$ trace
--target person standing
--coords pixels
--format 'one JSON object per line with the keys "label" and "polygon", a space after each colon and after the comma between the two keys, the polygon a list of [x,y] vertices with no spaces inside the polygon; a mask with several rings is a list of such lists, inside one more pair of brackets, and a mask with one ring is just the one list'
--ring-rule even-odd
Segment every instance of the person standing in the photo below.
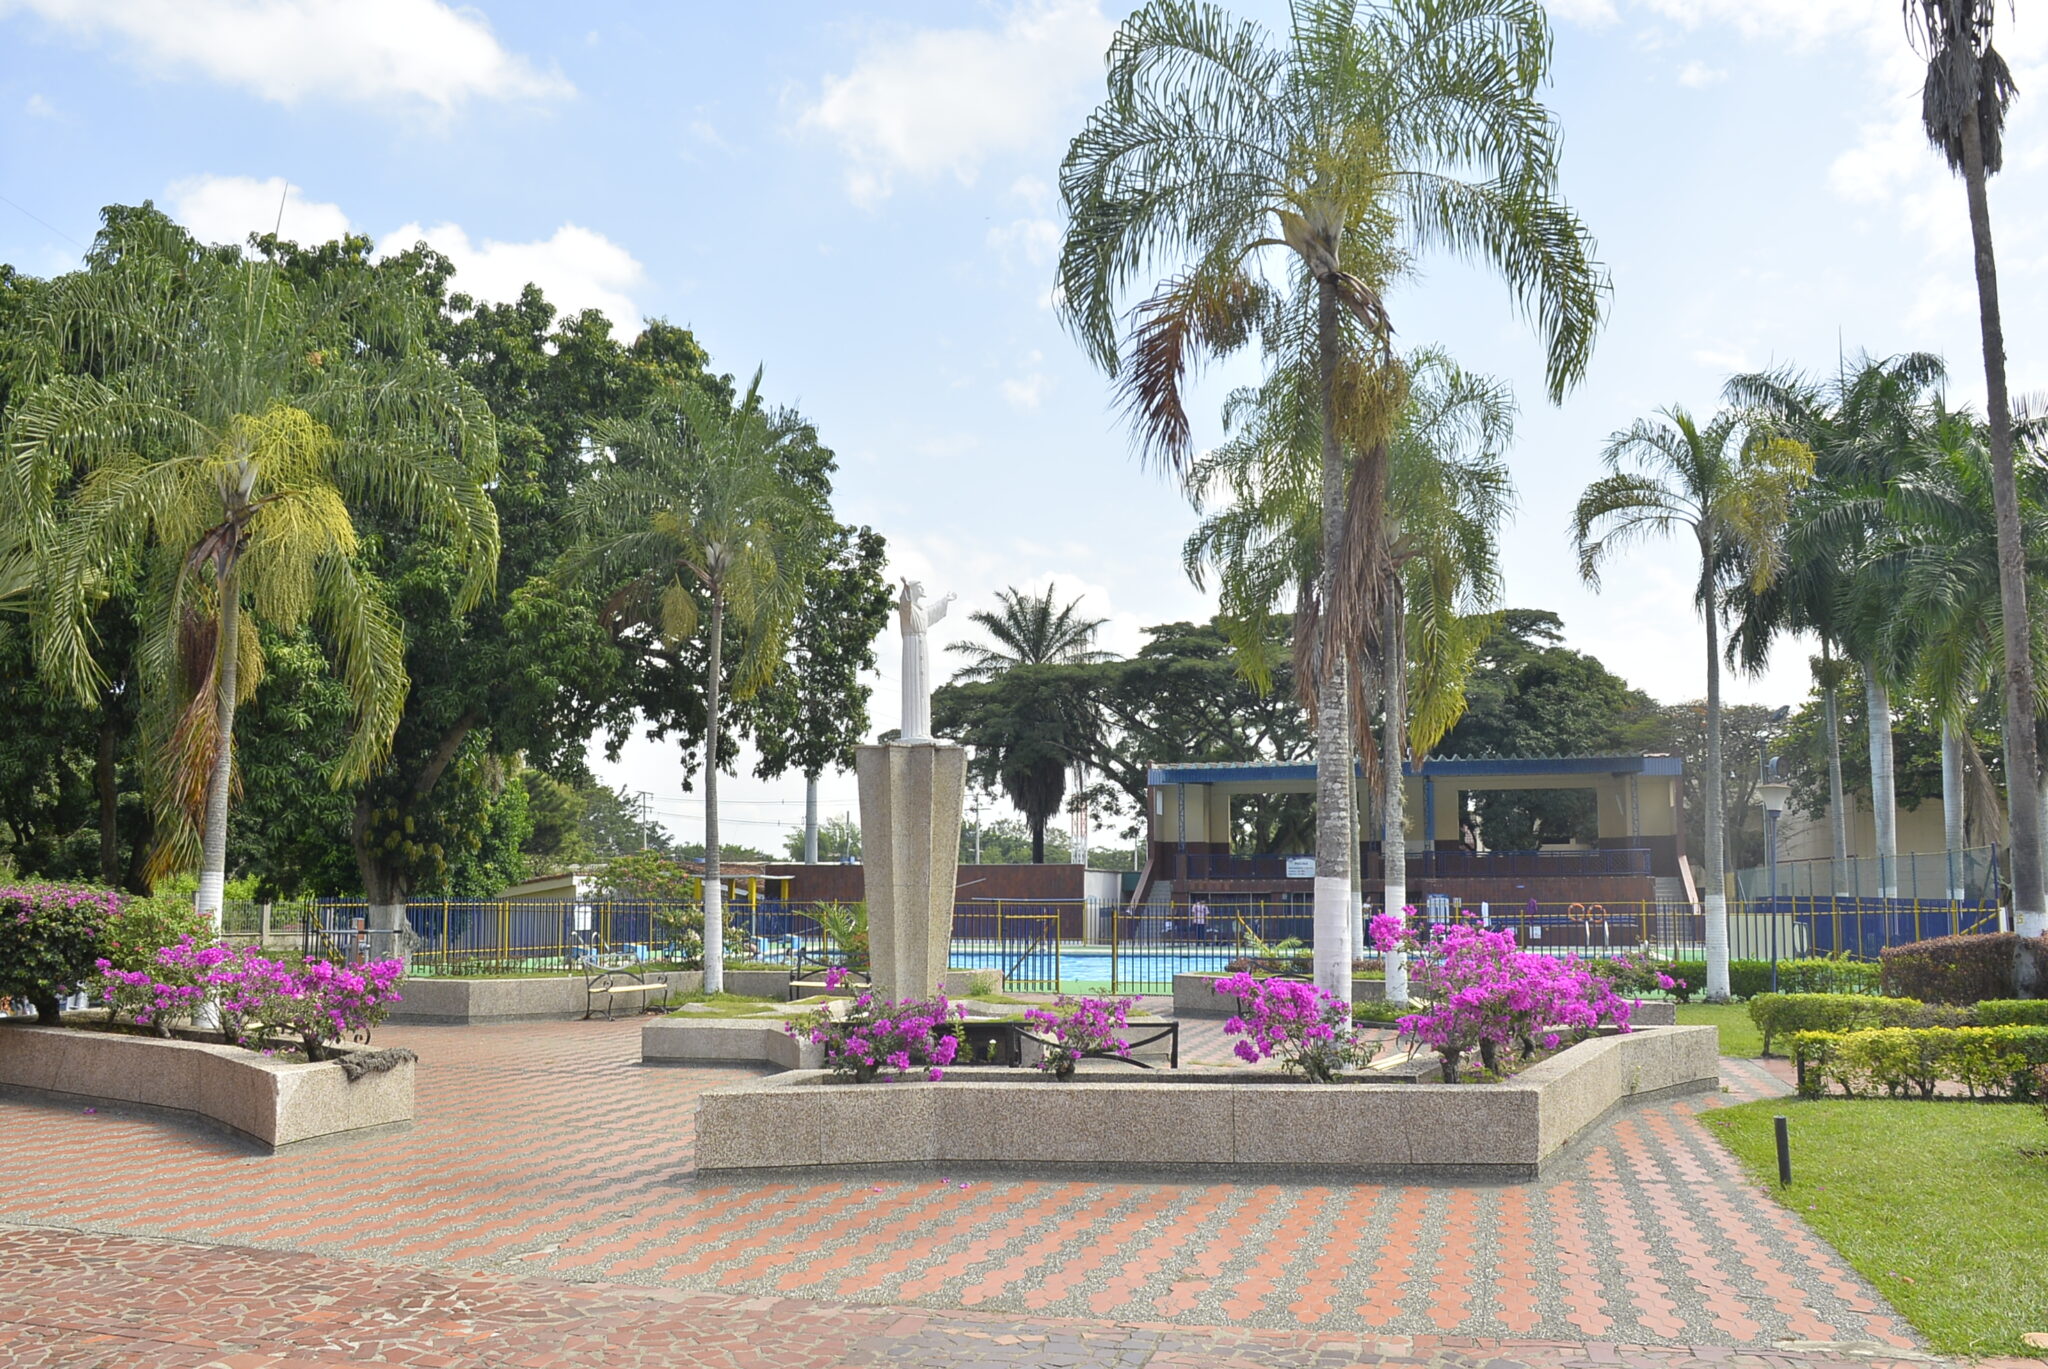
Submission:
{"label": "person standing", "polygon": [[1210,910],[1203,900],[1197,897],[1191,905],[1189,911],[1189,931],[1191,939],[1198,942],[1206,942],[1206,929]]}

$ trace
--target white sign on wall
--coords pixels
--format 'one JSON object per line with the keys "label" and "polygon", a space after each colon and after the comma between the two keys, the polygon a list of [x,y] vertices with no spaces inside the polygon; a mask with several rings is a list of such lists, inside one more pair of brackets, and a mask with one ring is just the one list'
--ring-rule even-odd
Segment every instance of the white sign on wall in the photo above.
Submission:
{"label": "white sign on wall", "polygon": [[1316,875],[1316,865],[1315,858],[1311,856],[1291,857],[1286,859],[1285,877],[1291,879],[1313,879]]}

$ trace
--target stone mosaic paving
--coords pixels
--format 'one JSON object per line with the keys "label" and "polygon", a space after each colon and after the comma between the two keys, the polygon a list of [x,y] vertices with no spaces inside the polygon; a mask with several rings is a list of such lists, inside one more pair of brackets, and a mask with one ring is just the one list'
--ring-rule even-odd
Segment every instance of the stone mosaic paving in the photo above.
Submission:
{"label": "stone mosaic paving", "polygon": [[[902,1179],[792,1183],[699,1182],[689,1173],[695,1095],[744,1072],[638,1065],[635,1022],[392,1029],[381,1039],[421,1051],[419,1123],[409,1133],[260,1157],[225,1139],[117,1113],[0,1098],[0,1224],[0,1364],[229,1364],[176,1354],[246,1343],[247,1364],[284,1367],[306,1325],[323,1336],[307,1364],[346,1351],[330,1338],[377,1327],[426,1326],[417,1359],[395,1358],[400,1330],[377,1331],[380,1363],[546,1364],[566,1340],[512,1355],[495,1331],[487,1345],[418,1298],[502,1299],[489,1316],[521,1325],[642,1298],[644,1316],[758,1320],[768,1332],[736,1331],[726,1359],[634,1360],[607,1338],[602,1363],[1260,1364],[1455,1363],[1481,1338],[1512,1362],[1553,1363],[1565,1344],[1669,1347],[1671,1353],[1769,1353],[1781,1343],[1854,1343],[1910,1354],[1915,1341],[1881,1299],[1792,1215],[1748,1184],[1692,1117],[1715,1097],[1665,1103],[1623,1113],[1541,1184],[1495,1187]],[[162,1325],[187,1327],[200,1342],[124,1360],[119,1337]],[[1785,1085],[1762,1067],[1728,1062],[1730,1098],[1773,1096]],[[319,1268],[338,1303],[292,1302],[293,1270]],[[80,1334],[50,1328],[94,1326],[110,1336],[103,1359],[77,1358]],[[1183,1058],[1209,1059],[1208,1028],[1191,1027]],[[22,1250],[60,1271],[23,1282]],[[194,1267],[178,1277],[129,1272],[183,1261]],[[336,1263],[315,1266],[271,1252],[308,1252]],[[229,1337],[212,1318],[251,1317]],[[137,1242],[150,1236],[227,1250]]]}

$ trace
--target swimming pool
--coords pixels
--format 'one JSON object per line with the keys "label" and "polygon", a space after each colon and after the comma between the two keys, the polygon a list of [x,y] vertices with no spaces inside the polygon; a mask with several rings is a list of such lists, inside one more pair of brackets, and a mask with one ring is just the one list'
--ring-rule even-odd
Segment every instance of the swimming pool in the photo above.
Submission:
{"label": "swimming pool", "polygon": [[1121,992],[1170,992],[1175,973],[1206,972],[1220,974],[1239,951],[1228,945],[1203,946],[1196,944],[1166,948],[1118,949],[1114,954],[1105,946],[1069,943],[1056,948],[1035,948],[1027,953],[954,945],[949,962],[954,969],[1003,969],[1010,987],[1046,989],[1111,988]]}

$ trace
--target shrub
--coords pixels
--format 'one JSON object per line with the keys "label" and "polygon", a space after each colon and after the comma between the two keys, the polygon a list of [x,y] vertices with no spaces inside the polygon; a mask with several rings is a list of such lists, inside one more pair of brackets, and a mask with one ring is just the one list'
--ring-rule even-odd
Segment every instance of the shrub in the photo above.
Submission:
{"label": "shrub", "polygon": [[104,928],[120,907],[120,895],[110,891],[51,884],[23,884],[0,887],[0,997],[24,997],[35,1007],[39,1021],[51,1025],[61,1022],[60,1001],[83,985],[93,973]]}
{"label": "shrub", "polygon": [[147,898],[125,897],[100,936],[98,955],[116,968],[129,971],[147,970],[156,964],[157,952],[189,938],[198,945],[212,945],[217,939],[217,928],[211,919],[200,916],[190,897],[162,895]]}
{"label": "shrub", "polygon": [[1051,1008],[1029,1008],[1023,1017],[1054,1043],[1048,1046],[1038,1068],[1051,1071],[1060,1080],[1070,1079],[1078,1063],[1086,1055],[1113,1055],[1122,1059],[1128,1056],[1129,1042],[1122,1034],[1127,1026],[1127,1013],[1135,998],[1107,999],[1090,997],[1070,998],[1062,995]]}
{"label": "shrub", "polygon": [[124,970],[102,957],[96,984],[106,992],[111,1010],[168,1037],[172,1023],[191,1019],[203,1003],[212,1003],[227,1041],[252,1048],[266,1048],[280,1033],[294,1036],[310,1062],[327,1058],[327,1044],[375,1026],[399,998],[396,987],[404,968],[396,958],[348,968],[321,961],[298,963],[268,958],[254,947],[234,951],[198,942],[188,934],[175,945],[160,948],[148,970]]}
{"label": "shrub", "polygon": [[[1786,994],[1852,994],[1875,995],[1881,992],[1882,966],[1877,961],[1857,960],[1842,956],[1805,958],[1780,961],[1778,969],[1778,992]],[[1768,986],[1768,962],[1761,962],[1765,967],[1765,982]]]}
{"label": "shrub", "polygon": [[1377,1052],[1377,1044],[1362,1041],[1356,1034],[1349,1004],[1312,984],[1289,980],[1256,978],[1247,972],[1217,980],[1214,991],[1238,996],[1240,1011],[1225,1022],[1225,1032],[1242,1037],[1232,1049],[1240,1059],[1253,1064],[1278,1057],[1285,1072],[1301,1074],[1308,1083],[1330,1083],[1342,1070],[1367,1065]]}
{"label": "shrub", "polygon": [[858,1082],[872,1082],[886,1066],[898,1080],[917,1068],[925,1069],[930,1080],[938,1081],[960,1053],[965,1008],[954,1008],[941,989],[930,1000],[879,1001],[870,990],[855,998],[842,1016],[835,1016],[831,1004],[786,1024],[790,1034],[823,1045],[826,1066],[834,1075]]}
{"label": "shrub", "polygon": [[1398,1025],[1401,1018],[1413,1012],[1411,1006],[1379,1000],[1362,1000],[1354,1002],[1352,1013],[1354,1021],[1361,1024]]}
{"label": "shrub", "polygon": [[1801,1032],[1792,1037],[1803,1096],[1820,1097],[1832,1082],[1851,1098],[1883,1092],[1891,1096],[1932,1098],[1941,1082],[1960,1084],[1973,1096],[1992,1095],[2018,1099],[2036,1098],[2037,1069],[2048,1062],[2048,1026],[2002,1026],[1998,1027],[1895,1027],[1846,1032]]}
{"label": "shrub", "polygon": [[1400,1019],[1401,1032],[1416,1043],[1434,1048],[1442,1060],[1444,1082],[1457,1082],[1460,1058],[1476,1048],[1488,1072],[1503,1072],[1502,1048],[1518,1044],[1525,1059],[1539,1044],[1555,1050],[1568,1035],[1581,1040],[1603,1022],[1627,1028],[1633,1005],[1616,995],[1611,984],[1577,958],[1518,951],[1513,931],[1489,931],[1454,925],[1420,962],[1416,983],[1431,1007]]}
{"label": "shrub", "polygon": [[1769,1055],[1774,1036],[1788,1036],[1803,1032],[1847,1032],[1867,1028],[1939,1025],[1923,1019],[1925,1010],[1919,1000],[1822,993],[1763,993],[1749,1000],[1748,1015],[1762,1033],[1764,1054]]}
{"label": "shrub", "polygon": [[1975,1006],[1976,1024],[1984,1026],[2023,1025],[2048,1026],[2048,999],[1992,999],[1978,1002]]}
{"label": "shrub", "polygon": [[1663,992],[1685,1002],[1699,981],[1681,981],[1676,963],[1663,961],[1646,951],[1618,955],[1606,960],[1595,960],[1588,965],[1593,973],[1608,981],[1617,993],[1635,995]]}
{"label": "shrub", "polygon": [[[2048,983],[2048,938],[2022,938],[2013,932],[1947,936],[1884,949],[1881,953],[1884,992],[1927,1001],[1970,1005],[1985,999],[2008,1000],[2020,998],[2022,980],[2031,985]],[[2022,958],[2028,962],[2022,972]]]}

